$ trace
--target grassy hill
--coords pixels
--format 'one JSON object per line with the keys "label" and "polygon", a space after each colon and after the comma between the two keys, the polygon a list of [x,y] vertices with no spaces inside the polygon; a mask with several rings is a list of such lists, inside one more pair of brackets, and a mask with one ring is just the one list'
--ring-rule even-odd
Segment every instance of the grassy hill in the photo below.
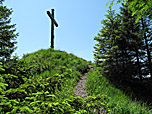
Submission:
{"label": "grassy hill", "polygon": [[[81,58],[76,57],[75,55],[66,53],[66,52],[55,50],[48,49],[46,50],[40,50],[34,53],[30,54],[24,55],[22,59],[11,65],[4,70],[1,66],[1,78],[0,80],[2,84],[0,84],[1,92],[0,99],[0,110],[1,114],[4,114],[8,112],[13,113],[15,114],[19,112],[26,113],[47,113],[51,112],[53,113],[57,113],[61,112],[65,110],[71,112],[72,108],[69,109],[69,105],[63,102],[66,98],[70,98],[70,96],[73,96],[73,88],[74,86],[82,75],[87,70],[88,66],[88,62],[85,60]],[[55,112],[58,111],[60,112]]]}
{"label": "grassy hill", "polygon": [[111,85],[104,77],[99,74],[101,69],[97,68],[93,71],[90,71],[87,80],[86,87],[90,96],[84,99],[79,97],[73,97],[73,91],[74,87],[79,79],[88,69],[88,67],[91,63],[87,61],[72,54],[69,54],[63,51],[48,49],[46,50],[40,50],[34,53],[24,55],[23,58],[8,66],[4,69],[1,64],[0,67],[0,114],[14,114],[18,113],[27,114],[79,114],[85,113],[90,114],[95,113],[112,114],[116,113],[117,114],[151,114],[150,110],[143,104],[142,106],[140,102],[134,102],[122,92]]}

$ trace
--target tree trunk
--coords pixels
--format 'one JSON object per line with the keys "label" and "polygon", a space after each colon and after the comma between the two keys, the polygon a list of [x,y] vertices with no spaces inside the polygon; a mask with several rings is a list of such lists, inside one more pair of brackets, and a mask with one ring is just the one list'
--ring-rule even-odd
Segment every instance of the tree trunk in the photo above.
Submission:
{"label": "tree trunk", "polygon": [[[143,36],[145,41],[147,52],[148,57],[147,55],[148,61],[148,67],[150,71],[151,79],[152,77],[152,71],[151,62],[151,58],[150,51],[148,46],[148,42],[146,34],[146,32],[144,32],[144,36]],[[145,30],[145,26],[143,18],[142,19],[142,24],[143,30]]]}
{"label": "tree trunk", "polygon": [[140,63],[139,58],[138,49],[136,49],[136,55],[138,68],[138,72],[140,80],[142,81],[142,76]]}

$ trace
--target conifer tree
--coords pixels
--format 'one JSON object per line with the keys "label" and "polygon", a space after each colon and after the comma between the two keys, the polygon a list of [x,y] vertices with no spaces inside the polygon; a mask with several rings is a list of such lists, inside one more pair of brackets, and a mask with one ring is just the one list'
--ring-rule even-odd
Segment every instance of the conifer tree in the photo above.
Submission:
{"label": "conifer tree", "polygon": [[147,18],[142,17],[141,20],[141,33],[144,40],[145,48],[145,55],[146,59],[143,61],[148,64],[147,65],[147,66],[149,70],[149,72],[151,76],[152,79],[152,63],[151,58],[152,54],[152,50],[151,45],[152,47],[152,41],[151,43],[152,39],[152,31],[151,33],[152,25],[151,27],[152,22],[150,18],[147,17]]}
{"label": "conifer tree", "polygon": [[[125,27],[123,28],[125,29],[121,28],[124,32],[128,27],[128,31],[127,34],[123,33],[125,37],[126,36],[129,36],[128,41],[132,41],[129,43],[132,43],[131,46],[130,50],[132,54],[133,59],[131,60],[134,61],[134,68],[137,69],[134,76],[138,75],[141,81],[142,79],[142,78],[150,74],[151,74],[152,77],[151,55],[152,52],[150,48],[152,44],[151,39],[151,19],[149,16],[152,14],[148,14],[148,11],[143,17],[139,19],[138,12],[136,15],[130,8],[130,4],[132,4],[132,1],[130,1],[126,2],[126,5],[122,5],[124,6],[121,8],[121,12],[120,12],[122,16],[121,20],[123,20],[123,23],[121,23],[121,27]],[[141,4],[139,3],[138,3],[139,5]],[[144,18],[145,17],[147,18]],[[138,23],[137,21],[138,20]]]}
{"label": "conifer tree", "polygon": [[117,29],[118,29],[120,25],[119,26],[120,21],[118,17],[115,13],[115,11],[112,11],[111,8],[108,12],[107,16],[106,14],[106,19],[102,21],[103,26],[98,35],[93,39],[95,40],[99,43],[94,46],[95,50],[94,52],[95,58],[95,60],[98,66],[102,66],[104,69],[105,73],[107,73],[109,77],[110,76],[119,70],[118,67],[118,54],[119,52],[118,47],[116,43],[116,41]]}
{"label": "conifer tree", "polygon": [[121,28],[122,38],[126,40],[124,41],[128,43],[127,44],[125,47],[126,48],[124,52],[125,54],[125,56],[123,57],[126,61],[125,63],[126,65],[125,70],[128,71],[124,74],[128,74],[127,78],[129,76],[133,77],[137,77],[138,76],[142,81],[142,70],[141,66],[143,66],[142,63],[142,58],[144,58],[144,45],[142,36],[140,34],[140,25],[139,21],[138,23],[135,22],[137,17],[136,15],[132,16],[132,12],[128,10],[128,4],[124,5],[120,8],[121,10],[120,15],[121,13],[121,21],[122,19],[120,30]]}
{"label": "conifer tree", "polygon": [[18,33],[16,33],[16,31],[15,24],[11,24],[11,20],[10,16],[12,13],[13,12],[12,9],[8,9],[7,7],[3,5],[4,0],[0,0],[0,61],[4,63],[5,63],[11,58],[11,54],[15,51],[16,47],[15,44],[17,43],[16,40],[16,39],[18,35]]}
{"label": "conifer tree", "polygon": [[[95,53],[94,51],[95,58],[97,65],[99,65],[103,67],[106,76],[110,76],[116,79],[117,78],[118,80],[123,79],[131,79],[137,77],[141,79],[139,80],[142,80],[144,76],[148,75],[151,67],[151,50],[150,46],[151,44],[150,39],[151,41],[150,33],[150,26],[145,23],[146,22],[140,21],[136,22],[138,17],[137,16],[137,15],[132,16],[132,11],[128,9],[128,7],[129,1],[128,4],[124,5],[120,8],[120,14],[116,14],[110,10],[106,16],[107,19],[103,20],[102,22],[103,26],[95,40],[99,43],[95,45]],[[144,32],[146,29],[144,28],[148,28],[149,31],[148,31]]]}
{"label": "conifer tree", "polygon": [[[132,16],[136,15],[137,16],[136,21],[137,23],[141,18],[142,20],[142,17],[146,18],[147,17],[150,19],[152,19],[152,1],[151,0],[111,0],[113,1],[110,0],[111,4],[110,5],[111,8],[114,2],[115,1],[117,1],[117,3],[122,3],[122,2],[126,4],[129,3],[129,6],[128,8],[131,12],[132,10]],[[151,30],[152,32],[152,29]]]}

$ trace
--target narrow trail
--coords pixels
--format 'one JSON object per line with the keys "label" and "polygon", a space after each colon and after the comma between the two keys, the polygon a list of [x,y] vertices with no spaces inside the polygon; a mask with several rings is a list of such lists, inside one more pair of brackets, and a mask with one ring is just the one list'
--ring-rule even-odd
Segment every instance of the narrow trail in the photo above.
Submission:
{"label": "narrow trail", "polygon": [[84,98],[88,96],[86,89],[85,91],[85,86],[86,80],[88,73],[85,73],[84,76],[82,76],[75,87],[74,92],[74,96],[81,96],[79,97]]}
{"label": "narrow trail", "polygon": [[88,72],[84,74],[85,75],[81,77],[74,89],[74,96],[81,96],[79,97],[84,98],[88,96],[87,91],[85,89],[85,85],[87,77],[89,71],[94,69],[94,67],[90,65],[89,66]]}

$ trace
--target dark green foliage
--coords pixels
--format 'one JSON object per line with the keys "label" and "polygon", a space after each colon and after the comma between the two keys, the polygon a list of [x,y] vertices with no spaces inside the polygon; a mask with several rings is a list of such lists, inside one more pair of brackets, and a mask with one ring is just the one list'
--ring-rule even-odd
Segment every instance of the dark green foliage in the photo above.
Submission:
{"label": "dark green foliage", "polygon": [[[91,95],[95,96],[100,95],[105,96],[103,102],[96,106],[99,114],[100,110],[102,110],[104,112],[105,109],[106,113],[115,114],[151,114],[152,112],[145,104],[139,101],[132,101],[132,96],[128,96],[122,91],[114,86],[107,78],[102,75],[102,73],[104,69],[102,68],[96,67],[95,70],[89,72],[86,83],[87,90],[89,95]],[[137,94],[139,94],[141,93],[140,88]],[[125,90],[128,89],[126,86]],[[145,92],[144,90],[143,94]]]}
{"label": "dark green foliage", "polygon": [[13,25],[9,24],[11,23],[11,19],[10,16],[12,13],[13,12],[12,9],[9,9],[5,6],[3,6],[3,1],[5,0],[0,0],[0,60],[1,62],[5,62],[9,60],[11,56],[11,55],[14,51],[16,48],[15,44],[17,43],[16,41],[16,37],[19,35],[15,33],[16,29],[15,28],[15,24],[11,24]]}
{"label": "dark green foliage", "polygon": [[[1,89],[0,98],[0,111],[2,114],[5,113],[43,113],[41,114],[48,113],[71,113],[71,114],[77,111],[84,111],[80,109],[83,107],[80,104],[78,108],[74,108],[78,106],[78,104],[75,104],[76,106],[71,105],[75,103],[81,103],[85,101],[81,100],[77,100],[79,99],[71,96],[73,96],[73,88],[82,74],[86,71],[88,67],[88,63],[84,60],[75,56],[72,54],[68,54],[65,52],[49,49],[47,50],[41,50],[32,54],[23,55],[25,56],[20,60],[8,65],[5,70],[3,69],[1,65],[0,66],[0,74],[1,72],[0,81],[0,91]],[[70,99],[67,98],[71,98],[71,101]]]}
{"label": "dark green foliage", "polygon": [[[120,89],[122,89],[127,94],[132,95],[131,99],[140,100],[146,102],[147,104],[151,103],[151,92],[147,92],[152,90],[151,89],[151,81],[152,73],[151,68],[152,70],[151,61],[152,50],[151,45],[151,20],[148,16],[148,14],[146,18],[144,16],[137,21],[138,17],[137,13],[133,15],[132,11],[129,8],[130,2],[126,2],[126,5],[122,4],[122,6],[120,9],[120,13],[116,13],[112,9],[108,10],[108,15],[107,13],[106,17],[107,18],[102,21],[102,25],[103,25],[100,31],[96,37],[94,38],[97,42],[97,43],[94,48],[95,48],[94,54],[95,58],[95,62],[97,66],[98,66],[103,69],[102,70],[101,74],[97,74],[96,80],[100,80],[100,77],[101,79],[101,81],[97,81],[95,84],[91,78],[89,83],[88,84],[89,88],[88,90],[92,96],[92,94],[103,94],[106,86],[108,90],[107,84],[103,84],[103,79],[105,79],[99,76],[102,75],[107,77],[110,81],[113,84]],[[132,108],[125,108],[125,105],[121,111],[119,110],[122,113],[130,113],[133,111],[128,111]],[[115,91],[114,89],[114,93],[111,95],[113,100],[115,92]],[[116,92],[116,99],[119,96]],[[96,86],[100,86],[101,90],[100,91],[98,87]],[[126,107],[128,107],[126,102],[122,105],[126,104]],[[150,78],[147,80],[146,82],[146,78]],[[122,108],[120,105],[118,109],[121,107]],[[110,89],[111,91],[111,86]],[[117,112],[112,112],[115,113]]]}
{"label": "dark green foliage", "polygon": [[1,75],[0,82],[0,87],[1,91],[0,96],[0,112],[3,114],[8,113],[14,114],[18,113],[22,113],[29,114],[29,113],[44,114],[48,113],[55,114],[72,114],[77,113],[81,114],[86,113],[100,113],[98,112],[110,113],[109,106],[106,105],[109,99],[106,95],[90,96],[84,99],[79,97],[73,97],[73,88],[79,79],[82,74],[87,71],[89,63],[81,58],[76,57],[72,54],[68,54],[65,52],[49,49],[47,50],[41,50],[32,54],[23,55],[25,56],[22,59],[11,65],[4,71],[1,65],[0,66]]}
{"label": "dark green foliage", "polygon": [[[111,0],[113,1],[109,1],[111,2],[110,7],[112,7],[114,2],[115,1],[117,1],[117,3],[122,3],[123,1],[126,5],[129,1],[129,6],[128,8],[131,12],[132,10],[132,16],[137,15],[136,22],[137,24],[139,20],[143,18],[142,17],[146,18],[148,15],[148,18],[152,19],[152,6],[151,8],[152,4],[152,1],[151,0]],[[152,32],[152,29],[151,30]]]}
{"label": "dark green foliage", "polygon": [[132,16],[132,11],[128,10],[128,6],[130,2],[129,2],[125,4],[127,5],[122,4],[122,7],[120,8],[120,12],[121,13],[117,14],[113,11],[111,9],[109,10],[105,20],[102,21],[103,26],[98,35],[94,39],[99,43],[94,46],[95,50],[94,54],[95,56],[96,64],[104,68],[104,75],[114,80],[116,80],[120,82],[123,80],[129,80],[134,78],[138,78],[142,81],[144,77],[145,77],[150,74],[152,74],[151,59],[151,55],[152,51],[150,47],[151,43],[151,29],[150,22],[151,22],[149,18],[143,18],[137,22],[136,23],[137,15]]}

